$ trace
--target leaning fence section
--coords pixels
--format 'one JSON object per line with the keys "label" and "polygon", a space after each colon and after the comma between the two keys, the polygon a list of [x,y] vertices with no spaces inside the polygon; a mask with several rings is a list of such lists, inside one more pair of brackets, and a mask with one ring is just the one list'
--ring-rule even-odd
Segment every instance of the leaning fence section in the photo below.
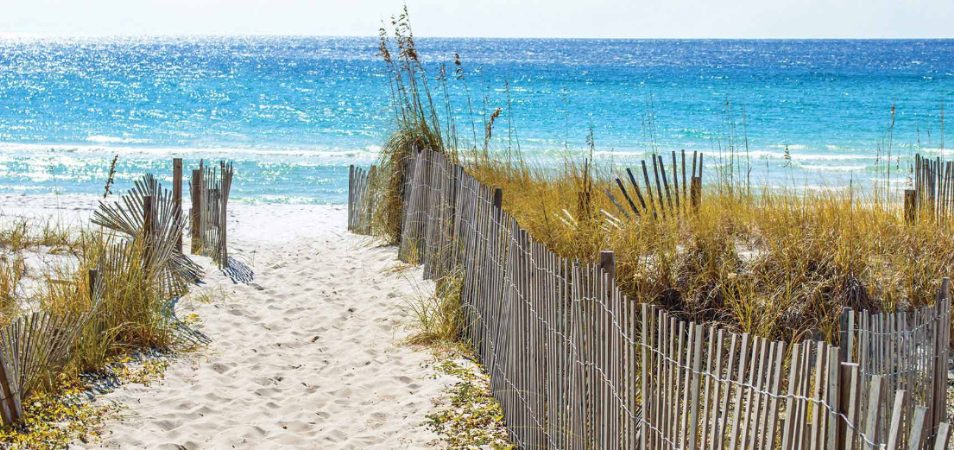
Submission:
{"label": "leaning fence section", "polygon": [[465,320],[464,333],[491,377],[492,391],[501,404],[510,436],[523,448],[635,448],[639,429],[638,379],[627,376],[638,363],[636,305],[621,294],[605,271],[594,265],[578,263],[561,258],[532,239],[500,205],[500,193],[482,185],[439,153],[423,152],[409,163],[400,258],[422,262],[426,278],[457,276],[462,280],[462,309]]}
{"label": "leaning fence section", "polygon": [[[521,448],[568,449],[901,449],[945,448],[949,433],[944,409],[950,302],[949,288],[943,286],[936,305],[914,311],[877,316],[862,311],[845,323],[841,347],[810,340],[791,344],[727,330],[722,327],[686,321],[650,305],[640,305],[620,293],[610,273],[599,265],[564,259],[537,242],[501,207],[502,192],[483,185],[439,152],[417,152],[405,163],[403,211],[399,259],[423,264],[425,278],[458,277],[461,283],[461,309],[464,320],[463,337],[468,340],[490,375],[492,392],[501,404],[510,436]],[[362,199],[367,197],[364,171],[352,171],[349,212],[363,211]],[[361,223],[349,214],[349,227],[357,230]]]}
{"label": "leaning fence section", "polygon": [[[677,155],[676,151],[671,151],[671,162],[667,170],[663,155],[653,152],[649,166],[644,160],[640,162],[642,178],[634,174],[632,168],[625,168],[626,180],[616,176],[615,181],[619,193],[625,201],[625,205],[614,195],[612,190],[607,189],[605,193],[622,219],[630,220],[632,218],[658,218],[664,216],[681,215],[698,209],[701,202],[702,192],[703,153],[692,151],[690,174],[687,179],[687,153],[683,150]],[[611,223],[618,223],[619,219],[604,211]]]}

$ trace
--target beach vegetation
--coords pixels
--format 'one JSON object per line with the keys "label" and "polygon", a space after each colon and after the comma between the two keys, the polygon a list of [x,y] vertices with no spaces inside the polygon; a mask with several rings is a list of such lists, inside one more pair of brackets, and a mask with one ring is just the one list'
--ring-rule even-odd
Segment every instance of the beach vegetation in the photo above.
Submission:
{"label": "beach vegetation", "polygon": [[[565,258],[595,262],[601,251],[612,250],[616,257],[616,284],[634,301],[658,304],[685,318],[720,323],[731,329],[776,339],[795,340],[808,335],[837,342],[837,319],[843,307],[887,312],[933,303],[941,280],[954,272],[954,221],[923,215],[910,223],[903,218],[902,189],[910,186],[910,169],[896,147],[893,106],[878,147],[878,168],[872,169],[870,186],[860,181],[845,188],[792,185],[759,187],[753,180],[753,160],[747,135],[749,126],[744,107],[725,100],[722,123],[711,158],[707,158],[701,206],[695,212],[624,219],[604,192],[617,190],[613,179],[625,168],[618,161],[593,158],[598,142],[591,126],[581,132],[588,140],[584,149],[562,149],[563,163],[556,166],[528,160],[520,151],[512,130],[500,137],[492,128],[510,113],[509,105],[488,106],[472,129],[483,129],[485,133],[460,133],[451,113],[455,105],[433,108],[434,97],[424,81],[429,77],[419,59],[405,11],[392,23],[393,31],[381,30],[382,48],[394,40],[400,57],[381,51],[389,74],[396,122],[380,161],[375,195],[380,195],[375,232],[391,242],[398,242],[406,158],[411,152],[426,148],[449,154],[482,184],[503,189],[503,207],[532,237]],[[465,75],[445,76],[443,68],[437,82],[467,83]],[[664,153],[652,138],[646,150],[646,159]],[[423,316],[433,328],[436,306]],[[460,56],[455,56],[454,67],[461,68]],[[652,134],[653,120],[648,121],[648,133]],[[617,219],[608,224],[607,214]]]}
{"label": "beach vegetation", "polygon": [[427,426],[440,435],[449,449],[472,449],[476,448],[498,450],[508,450],[517,448],[509,440],[504,421],[503,409],[491,393],[489,377],[472,358],[447,358],[434,366],[439,374],[453,376],[456,380],[449,390],[447,404],[438,404],[438,409],[427,416]]}
{"label": "beach vegetation", "polygon": [[415,323],[414,333],[409,339],[409,343],[416,345],[443,346],[452,346],[460,341],[464,319],[461,308],[461,290],[464,276],[458,272],[443,276],[436,281],[434,294],[410,301],[409,308]]}
{"label": "beach vegetation", "polygon": [[17,289],[25,273],[25,264],[23,256],[18,253],[0,255],[0,310],[4,320],[0,321],[0,325],[5,325],[16,310]]}
{"label": "beach vegetation", "polygon": [[405,179],[402,175],[409,158],[414,153],[425,149],[453,154],[455,147],[446,145],[447,137],[442,132],[438,109],[435,105],[428,82],[428,74],[420,58],[411,27],[409,15],[406,6],[399,15],[391,18],[390,29],[383,24],[379,31],[379,54],[386,65],[390,99],[396,123],[396,130],[389,135],[380,153],[379,166],[386,176],[372,180],[372,191],[377,193],[375,204],[381,205],[375,209],[372,221],[374,233],[392,243],[399,242],[401,226],[401,205],[403,200]]}

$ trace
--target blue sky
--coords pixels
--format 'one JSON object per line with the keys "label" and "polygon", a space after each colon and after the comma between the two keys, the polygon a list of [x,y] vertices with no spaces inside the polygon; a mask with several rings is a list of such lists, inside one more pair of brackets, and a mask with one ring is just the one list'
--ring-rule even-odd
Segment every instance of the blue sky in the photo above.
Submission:
{"label": "blue sky", "polygon": [[[407,0],[418,36],[670,38],[849,38],[954,37],[954,0],[534,0]],[[0,10],[0,35],[170,35],[225,34],[374,35],[381,21],[401,9],[401,0],[81,0],[4,0]]]}

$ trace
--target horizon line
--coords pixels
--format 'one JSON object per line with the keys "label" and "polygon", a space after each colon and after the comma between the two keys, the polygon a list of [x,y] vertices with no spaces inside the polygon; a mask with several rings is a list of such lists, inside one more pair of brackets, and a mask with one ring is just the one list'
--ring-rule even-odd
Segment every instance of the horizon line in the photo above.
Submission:
{"label": "horizon line", "polygon": [[[853,37],[849,36],[807,37],[790,36],[784,37],[684,37],[671,36],[665,37],[594,37],[574,36],[570,37],[550,36],[452,36],[432,35],[422,36],[418,35],[414,38],[419,40],[440,39],[511,40],[549,40],[572,41],[576,40],[635,41],[833,41],[941,41],[954,40],[954,36],[924,37],[913,36],[891,37]],[[143,38],[149,39],[166,38],[294,38],[363,39],[378,39],[379,35],[334,35],[295,33],[155,33],[129,34],[124,33],[110,34],[72,34],[21,32],[0,32],[0,40],[88,39],[120,39]]]}

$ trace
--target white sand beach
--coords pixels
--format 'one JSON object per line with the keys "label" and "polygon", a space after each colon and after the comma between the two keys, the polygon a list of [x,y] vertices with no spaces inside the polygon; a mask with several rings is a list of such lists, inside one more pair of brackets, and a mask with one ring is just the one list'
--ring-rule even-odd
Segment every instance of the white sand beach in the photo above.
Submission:
{"label": "white sand beach", "polygon": [[[195,258],[206,267],[206,280],[178,304],[177,315],[181,318],[195,312],[202,319],[198,327],[212,342],[197,351],[174,359],[163,379],[148,386],[127,384],[97,400],[117,404],[120,417],[106,423],[102,442],[78,445],[74,448],[157,449],[282,448],[318,449],[373,448],[400,449],[440,447],[437,436],[425,428],[424,421],[437,399],[453,378],[435,375],[429,350],[410,347],[402,343],[409,333],[405,302],[434,288],[420,280],[420,268],[396,273],[396,250],[346,232],[346,209],[342,206],[252,205],[235,203],[231,210],[230,245],[233,256],[254,272],[235,281],[213,267],[208,258]],[[5,213],[69,221],[87,219],[96,201],[87,197],[66,199],[11,197],[4,199]]]}

